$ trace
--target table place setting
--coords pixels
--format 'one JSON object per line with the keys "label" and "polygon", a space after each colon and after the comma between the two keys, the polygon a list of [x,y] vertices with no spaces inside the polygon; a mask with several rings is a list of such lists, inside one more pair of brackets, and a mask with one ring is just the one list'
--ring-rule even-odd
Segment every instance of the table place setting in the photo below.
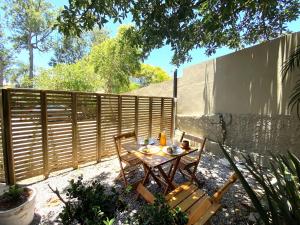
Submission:
{"label": "table place setting", "polygon": [[182,154],[185,150],[184,151],[181,147],[174,144],[169,146],[164,146],[162,149],[163,152],[169,155],[173,156]]}
{"label": "table place setting", "polygon": [[177,156],[183,154],[186,150],[190,150],[189,143],[188,141],[183,141],[181,144],[179,141],[175,140],[171,140],[165,141],[164,145],[161,144],[158,139],[152,138],[147,138],[139,137],[138,140],[138,146],[139,146],[137,150],[142,153],[148,155],[159,153],[160,151],[164,154],[171,156]]}
{"label": "table place setting", "polygon": [[148,144],[150,145],[146,145],[139,147],[138,151],[145,154],[154,154],[159,152],[160,151],[160,147],[156,145],[152,145]]}

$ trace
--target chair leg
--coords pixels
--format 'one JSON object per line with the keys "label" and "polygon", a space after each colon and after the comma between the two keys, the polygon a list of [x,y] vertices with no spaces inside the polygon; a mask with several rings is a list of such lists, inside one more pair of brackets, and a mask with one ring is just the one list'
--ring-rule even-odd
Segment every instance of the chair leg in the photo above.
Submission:
{"label": "chair leg", "polygon": [[171,172],[173,168],[173,164],[171,164],[171,165],[168,172],[168,177],[170,177]]}
{"label": "chair leg", "polygon": [[197,177],[196,178],[195,173],[194,173],[189,169],[191,168],[187,168],[186,171],[188,172],[191,177],[191,182],[195,181],[200,188],[203,186],[203,183],[199,181]]}
{"label": "chair leg", "polygon": [[179,170],[183,177],[185,178],[185,175],[183,171],[181,171],[183,170],[179,168]]}
{"label": "chair leg", "polygon": [[120,165],[121,171],[120,171],[124,181],[125,186],[126,188],[128,184],[125,174],[122,164],[121,160],[120,163]]}
{"label": "chair leg", "polygon": [[[148,171],[145,165],[143,163],[142,165],[144,170],[145,178],[146,176],[146,175]],[[145,184],[149,182],[149,176],[146,177],[148,178],[144,181],[144,185]]]}

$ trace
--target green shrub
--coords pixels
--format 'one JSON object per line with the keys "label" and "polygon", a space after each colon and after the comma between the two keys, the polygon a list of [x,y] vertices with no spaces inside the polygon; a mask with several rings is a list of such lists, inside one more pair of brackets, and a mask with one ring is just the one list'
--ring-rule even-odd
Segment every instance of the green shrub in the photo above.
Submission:
{"label": "green shrub", "polygon": [[11,185],[13,186],[10,186],[8,191],[3,194],[3,197],[10,201],[17,201],[21,200],[23,192],[24,192],[24,189],[23,188],[16,185]]}
{"label": "green shrub", "polygon": [[63,224],[68,225],[73,223],[83,225],[108,225],[113,224],[114,219],[116,210],[123,210],[125,206],[123,202],[121,201],[118,193],[113,189],[111,190],[111,194],[108,194],[105,189],[100,183],[95,181],[90,185],[83,184],[82,180],[82,176],[80,176],[77,181],[71,180],[68,188],[66,189],[67,201],[62,198],[58,190],[54,190],[50,187],[53,192],[63,201],[64,207],[62,211],[59,216]]}
{"label": "green shrub", "polygon": [[8,210],[17,207],[27,201],[28,198],[30,197],[31,193],[30,189],[17,186],[18,185],[14,185],[9,187],[9,190],[0,195],[0,210]]}
{"label": "green shrub", "polygon": [[[250,156],[244,156],[246,163],[246,167],[255,179],[264,190],[264,194],[262,198],[258,198],[257,194],[253,190],[228,154],[224,147],[220,143],[220,146],[226,158],[227,158],[237,174],[243,186],[260,216],[258,223],[259,222],[266,224],[283,225],[295,225],[299,224],[300,218],[300,160],[292,153],[288,152],[288,155],[275,155],[271,154],[271,157],[268,162],[270,166],[270,170],[268,174],[261,166],[258,166]],[[277,180],[276,182],[272,182],[272,178]]]}
{"label": "green shrub", "polygon": [[182,212],[179,208],[173,209],[171,209],[169,205],[168,205],[163,196],[159,195],[157,195],[154,204],[148,204],[144,206],[142,206],[140,210],[135,214],[134,218],[134,222],[131,222],[131,224],[156,225],[184,225],[188,223],[188,217],[186,213]]}

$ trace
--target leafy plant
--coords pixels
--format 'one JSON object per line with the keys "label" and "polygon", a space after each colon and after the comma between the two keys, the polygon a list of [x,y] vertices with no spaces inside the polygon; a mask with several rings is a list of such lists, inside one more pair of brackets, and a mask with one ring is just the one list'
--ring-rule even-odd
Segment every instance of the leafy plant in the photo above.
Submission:
{"label": "leafy plant", "polygon": [[[223,145],[219,144],[221,149],[233,168],[237,174],[243,186],[260,216],[259,221],[265,224],[273,224],[277,225],[288,224],[299,224],[300,218],[300,160],[293,154],[289,152],[287,156],[283,155],[276,155],[272,154],[269,160],[270,170],[269,174],[265,172],[261,166],[257,165],[253,159],[249,156],[244,156],[246,163],[246,167],[253,176],[254,178],[264,190],[264,194],[263,198],[259,199],[255,191],[251,187],[225,149]],[[277,182],[272,182],[272,177]]]}
{"label": "leafy plant", "polygon": [[116,210],[123,210],[125,205],[120,199],[119,195],[114,188],[111,190],[111,194],[106,193],[105,189],[100,183],[95,181],[90,185],[85,185],[82,180],[83,180],[83,176],[79,176],[77,181],[71,180],[69,186],[66,190],[66,193],[68,200],[66,201],[62,198],[58,190],[54,190],[53,188],[49,186],[50,188],[58,197],[65,205],[62,211],[59,216],[62,221],[62,223],[68,225],[76,222],[82,225],[98,225],[103,224],[108,225],[113,224],[114,219],[108,219],[114,217]]}
{"label": "leafy plant", "polygon": [[13,186],[10,186],[8,191],[3,194],[3,197],[7,199],[9,201],[17,201],[21,200],[23,191],[24,191],[24,189],[16,185],[11,185]]}
{"label": "leafy plant", "polygon": [[[289,56],[287,60],[283,63],[282,70],[283,80],[287,77],[288,71],[293,72],[295,69],[300,68],[300,45],[296,47],[295,51],[292,52]],[[292,110],[296,107],[297,114],[299,119],[300,119],[300,80],[298,80],[293,88],[292,92],[290,96],[288,107]]]}
{"label": "leafy plant", "polygon": [[31,193],[30,189],[21,187],[16,185],[14,185],[9,187],[9,190],[0,195],[0,211],[3,210],[8,210],[19,206],[25,202],[26,202],[29,197],[31,194]]}
{"label": "leafy plant", "polygon": [[151,225],[184,225],[188,223],[188,218],[187,214],[181,211],[180,208],[172,209],[170,207],[165,200],[163,196],[159,195],[157,195],[154,204],[148,204],[144,206],[135,214],[134,219],[136,223],[136,224]]}

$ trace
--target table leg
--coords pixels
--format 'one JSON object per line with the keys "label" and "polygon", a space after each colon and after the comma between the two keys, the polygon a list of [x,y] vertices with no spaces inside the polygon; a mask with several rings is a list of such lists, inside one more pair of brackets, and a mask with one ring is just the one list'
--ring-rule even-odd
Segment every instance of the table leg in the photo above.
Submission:
{"label": "table leg", "polygon": [[181,157],[178,157],[175,162],[174,165],[172,172],[170,169],[169,173],[169,175],[171,171],[171,175],[167,177],[168,181],[169,181],[168,184],[170,185],[167,185],[164,191],[164,194],[168,194],[167,193],[171,186],[172,189],[175,189],[175,187],[172,182],[173,182],[174,177],[176,173],[176,171],[178,167]]}
{"label": "table leg", "polygon": [[142,183],[144,185],[147,181],[149,179],[150,173],[150,168],[146,166],[144,167],[146,171],[144,172],[146,172],[145,175],[145,176]]}
{"label": "table leg", "polygon": [[[160,187],[161,187],[161,183],[154,173],[153,172],[150,167],[149,168],[146,164],[142,164],[145,166],[143,167],[147,169],[148,172],[149,170],[149,175],[151,175],[158,185]],[[143,183],[144,184],[145,184],[147,180]],[[148,177],[149,179],[149,176]]]}
{"label": "table leg", "polygon": [[175,189],[175,187],[172,182],[172,181],[167,175],[164,171],[161,166],[156,167],[158,168],[161,174],[165,180],[167,184],[166,188],[164,192],[166,195],[167,190],[171,187],[173,189]]}
{"label": "table leg", "polygon": [[[148,170],[146,166],[144,165],[146,164],[142,164],[143,166],[145,176],[145,178]],[[149,175],[147,181],[146,179],[144,183],[148,183],[149,179]]]}

